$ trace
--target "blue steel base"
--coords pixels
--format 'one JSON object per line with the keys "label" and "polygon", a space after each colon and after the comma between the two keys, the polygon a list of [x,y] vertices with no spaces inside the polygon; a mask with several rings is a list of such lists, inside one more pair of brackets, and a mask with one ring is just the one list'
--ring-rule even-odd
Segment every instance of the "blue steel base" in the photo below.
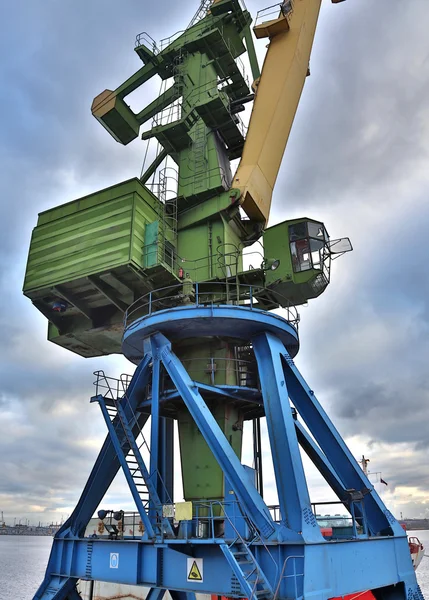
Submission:
{"label": "blue steel base", "polygon": [[[109,433],[76,509],[55,537],[46,577],[34,599],[41,600],[77,599],[76,584],[79,579],[148,586],[152,600],[159,600],[167,588],[175,598],[199,592],[255,600],[328,599],[371,590],[378,600],[421,600],[405,533],[384,505],[295,365],[286,347],[298,347],[296,330],[283,319],[258,311],[237,307],[194,307],[169,310],[161,319],[159,314],[144,317],[127,329],[124,339],[124,353],[139,364],[125,395],[112,403],[99,394],[91,400],[100,404]],[[198,333],[204,336],[234,335],[252,343],[257,363],[279,501],[279,519],[275,519],[205,403],[204,396],[210,386],[193,381],[172,349],[171,339],[195,338]],[[163,514],[162,503],[168,503],[159,484],[162,452],[158,443],[162,436],[160,424],[160,370],[162,364],[224,473],[229,495],[219,514],[219,501],[194,502],[194,520],[180,523],[178,530]],[[116,540],[84,538],[86,526],[121,466],[146,528],[142,537]],[[351,516],[353,527],[347,540],[324,538],[312,510],[299,445],[304,449]],[[146,466],[133,441],[148,418],[139,408],[151,406],[151,464]],[[150,493],[149,509],[144,513],[133,477],[136,471]],[[196,581],[189,577],[189,561],[197,560],[202,574]],[[205,537],[196,537],[199,518],[207,527]],[[126,462],[128,453],[133,453],[137,465],[132,472]],[[192,311],[198,316],[198,328],[192,320]],[[223,522],[223,534],[219,534],[219,520]],[[199,504],[206,511],[198,517]]]}
{"label": "blue steel base", "polygon": [[299,349],[299,342],[297,330],[290,322],[278,315],[258,309],[232,305],[189,305],[171,309],[161,310],[136,320],[127,327],[124,334],[122,349],[123,353],[129,360],[138,364],[148,350],[147,344],[150,336],[158,332],[164,335],[173,343],[181,340],[193,338],[203,338],[207,336],[219,336],[249,340],[260,332],[273,333],[281,340],[291,357],[295,357]]}
{"label": "blue steel base", "polygon": [[[69,539],[63,541],[55,539],[53,553],[56,558],[53,566],[65,577],[74,580],[87,579],[187,592],[214,594],[238,598],[243,596],[233,571],[221,550],[223,542],[210,540],[187,543],[173,542],[157,546],[139,541],[116,541]],[[255,546],[253,551],[267,578],[274,583],[274,592],[277,598],[311,598],[323,600],[368,590],[387,589],[396,582],[396,596],[403,598],[421,598],[413,569],[409,566],[408,547],[400,541],[384,538],[373,540],[347,541],[306,545],[271,544]],[[190,557],[203,559],[203,582],[188,582],[188,561]],[[392,564],[408,566],[392,580]],[[119,555],[118,568],[110,568],[111,553]],[[35,598],[52,598],[47,595],[40,595]],[[88,568],[93,574],[88,578]],[[54,596],[61,599],[68,596]]]}

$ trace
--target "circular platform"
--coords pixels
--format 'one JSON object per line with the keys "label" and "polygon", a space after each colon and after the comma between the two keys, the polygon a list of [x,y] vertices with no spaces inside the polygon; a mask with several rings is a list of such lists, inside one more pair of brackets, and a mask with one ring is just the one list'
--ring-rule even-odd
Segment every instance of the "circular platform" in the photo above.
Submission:
{"label": "circular platform", "polygon": [[299,347],[298,332],[292,324],[281,316],[263,310],[231,305],[213,305],[207,306],[192,304],[158,311],[139,318],[127,325],[124,332],[122,348],[123,353],[131,362],[138,363],[145,354],[145,340],[154,333],[159,332],[166,336],[172,343],[192,338],[223,337],[247,342],[260,333],[267,332],[275,334],[284,344],[289,353],[293,358],[298,353]]}

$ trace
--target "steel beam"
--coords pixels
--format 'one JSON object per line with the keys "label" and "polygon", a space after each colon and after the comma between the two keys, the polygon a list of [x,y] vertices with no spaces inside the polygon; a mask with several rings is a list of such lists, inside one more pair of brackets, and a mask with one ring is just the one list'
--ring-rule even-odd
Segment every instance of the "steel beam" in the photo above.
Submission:
{"label": "steel beam", "polygon": [[33,600],[83,600],[76,590],[76,586],[78,583],[78,579],[74,577],[53,575],[54,576],[47,576],[33,598]]}
{"label": "steel beam", "polygon": [[[151,423],[150,454],[150,464],[149,471],[151,480],[157,491],[159,491],[159,447],[160,425],[160,412],[159,394],[160,372],[160,360],[152,351],[153,357],[152,382]],[[155,509],[152,497],[150,500],[150,512],[153,519],[155,516]]]}
{"label": "steel beam", "polygon": [[[155,538],[155,534],[150,517],[146,511],[141,498],[129,466],[126,460],[126,454],[122,449],[123,445],[126,441],[125,433],[122,438],[118,437],[118,424],[111,421],[103,396],[94,397],[92,401],[98,401],[113,445],[117,456],[121,465],[122,469],[141,519],[144,525],[145,531],[144,535],[150,538]],[[145,480],[146,486],[148,484],[145,470],[141,473]]]}
{"label": "steel beam", "polygon": [[265,538],[273,537],[276,532],[276,528],[268,509],[255,487],[249,485],[248,477],[245,470],[199,392],[197,385],[191,379],[185,368],[177,357],[172,351],[170,342],[161,334],[156,334],[151,337],[152,347],[156,348],[169,375],[180,394],[196,424],[224,473],[230,482],[241,505],[260,533]]}
{"label": "steel beam", "polygon": [[161,588],[153,587],[149,590],[149,591],[146,597],[146,600],[162,600],[165,594],[166,590]]}
{"label": "steel beam", "polygon": [[[281,359],[281,354],[285,351],[284,346],[273,334],[265,333],[251,339],[257,361],[260,380],[262,389],[272,457],[282,520],[287,528],[295,532],[295,536],[300,536],[301,532],[305,541],[320,541],[322,537],[320,530],[312,511],[310,499],[288,396],[287,382],[284,377]],[[288,531],[288,537],[293,532]]]}
{"label": "steel beam", "polygon": [[329,485],[341,501],[345,502],[347,499],[347,495],[343,484],[324,455],[314,441],[300,422],[296,420],[295,425],[298,442]]}
{"label": "steel beam", "polygon": [[360,467],[314,394],[298,370],[288,352],[284,350],[282,358],[285,379],[287,383],[290,397],[295,407],[337,475],[347,489],[353,489],[359,491],[368,491],[365,497],[365,506],[369,529],[372,534],[386,533],[391,529],[396,536],[404,537],[406,535],[402,528],[390,512],[385,507],[369,480]]}
{"label": "steel beam", "polygon": [[75,297],[75,295],[68,291],[64,289],[64,287],[60,285],[53,287],[55,292],[69,303],[73,305],[82,315],[92,322],[93,320],[92,315],[92,311],[89,306],[87,306],[85,302]]}
{"label": "steel beam", "polygon": [[90,283],[110,302],[118,308],[121,312],[125,313],[128,309],[128,305],[118,297],[117,292],[114,288],[105,282],[99,277],[94,275],[89,275],[87,278]]}
{"label": "steel beam", "polygon": [[[239,598],[240,592],[234,584],[232,571],[219,547],[219,540],[200,539],[190,547],[185,540],[176,540],[158,547],[140,540],[69,539],[54,541],[53,551],[56,576],[52,576],[52,582],[60,580],[71,589],[78,579],[83,579],[134,585],[192,593],[207,593]],[[366,590],[391,586],[392,581],[405,584],[397,586],[398,600],[409,598],[422,598],[417,594],[417,585],[406,538],[381,537],[370,540],[322,542],[302,545],[288,544],[257,545],[252,548],[267,578],[274,583],[278,582],[283,569],[295,556],[304,558],[294,577],[292,569],[287,569],[286,577],[282,578],[277,595],[278,600],[295,598],[296,586],[304,591],[304,597],[319,600],[343,596]],[[188,581],[188,562],[189,558],[203,558],[203,582]],[[52,596],[36,594],[36,600],[52,600]],[[54,596],[55,600],[65,600],[67,594]],[[112,554],[117,556],[112,566]]]}
{"label": "steel beam", "polygon": [[[111,439],[108,434],[93,468],[83,492],[74,511],[55,536],[64,537],[71,534],[76,536],[83,535],[86,527],[110,486],[120,468],[120,464]],[[144,396],[151,372],[150,365],[152,358],[148,355],[143,358],[135,372],[127,391],[128,402],[125,408],[126,413],[129,418]],[[138,423],[133,425],[133,431],[136,436],[148,419],[148,415],[141,414],[138,419]]]}

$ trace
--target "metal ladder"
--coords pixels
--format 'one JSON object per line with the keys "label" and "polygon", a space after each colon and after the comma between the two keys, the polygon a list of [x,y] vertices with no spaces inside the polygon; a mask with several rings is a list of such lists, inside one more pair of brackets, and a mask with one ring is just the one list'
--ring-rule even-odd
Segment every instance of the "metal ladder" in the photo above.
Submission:
{"label": "metal ladder", "polygon": [[195,191],[202,189],[206,185],[207,165],[208,165],[206,156],[207,136],[207,127],[201,119],[195,126],[194,140],[192,146],[194,173],[194,185]]}
{"label": "metal ladder", "polygon": [[193,18],[188,26],[189,29],[192,26],[197,22],[206,16],[208,12],[213,0],[201,0],[200,5],[198,9]]}
{"label": "metal ladder", "polygon": [[272,587],[246,542],[241,537],[230,544],[221,544],[220,547],[227,561],[240,584],[244,596],[250,600],[273,600],[274,594]]}
{"label": "metal ladder", "polygon": [[[146,532],[149,538],[168,536],[175,537],[170,521],[163,517],[163,507],[141,454],[140,450],[144,445],[149,451],[149,447],[142,434],[143,443],[138,446],[132,430],[137,421],[134,414],[132,421],[128,421],[123,405],[126,397],[117,400],[99,395],[93,399],[99,403],[112,441]],[[152,508],[154,518],[150,518],[149,513]]]}

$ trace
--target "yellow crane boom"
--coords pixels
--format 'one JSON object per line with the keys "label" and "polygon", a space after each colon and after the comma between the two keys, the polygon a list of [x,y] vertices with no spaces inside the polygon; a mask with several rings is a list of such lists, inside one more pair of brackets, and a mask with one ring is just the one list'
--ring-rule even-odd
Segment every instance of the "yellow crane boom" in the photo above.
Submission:
{"label": "yellow crane boom", "polygon": [[268,14],[267,19],[253,28],[257,38],[269,37],[270,40],[260,79],[256,84],[256,96],[241,160],[233,181],[233,188],[241,190],[241,204],[249,217],[266,223],[269,216],[273,190],[309,68],[309,61],[320,8],[321,0],[290,0],[271,8],[272,15]]}

